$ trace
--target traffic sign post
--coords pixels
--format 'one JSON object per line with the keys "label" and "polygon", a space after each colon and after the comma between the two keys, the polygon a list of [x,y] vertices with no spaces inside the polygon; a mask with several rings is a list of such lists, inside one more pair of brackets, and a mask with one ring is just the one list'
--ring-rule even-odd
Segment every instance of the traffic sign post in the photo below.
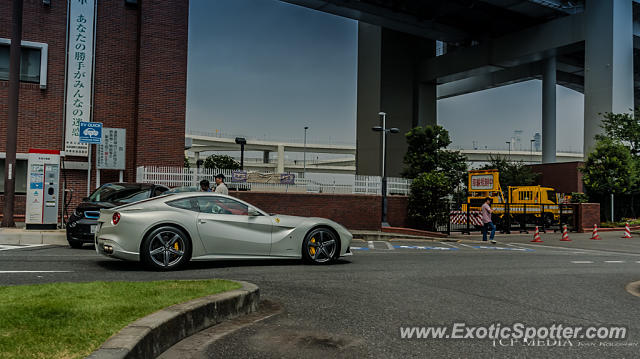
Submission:
{"label": "traffic sign post", "polygon": [[87,196],[89,196],[91,192],[91,160],[92,144],[102,144],[102,130],[103,124],[99,122],[92,122],[84,121],[79,123],[79,143],[88,143],[88,167],[87,190]]}

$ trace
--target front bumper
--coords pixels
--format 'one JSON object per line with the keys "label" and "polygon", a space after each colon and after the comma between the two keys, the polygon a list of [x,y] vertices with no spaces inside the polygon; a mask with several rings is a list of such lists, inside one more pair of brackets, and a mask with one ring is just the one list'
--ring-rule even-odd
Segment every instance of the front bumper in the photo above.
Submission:
{"label": "front bumper", "polygon": [[97,225],[97,219],[90,219],[86,218],[78,219],[73,215],[68,222],[66,226],[66,235],[68,241],[73,241],[87,243],[94,243],[95,234],[91,232],[91,227]]}

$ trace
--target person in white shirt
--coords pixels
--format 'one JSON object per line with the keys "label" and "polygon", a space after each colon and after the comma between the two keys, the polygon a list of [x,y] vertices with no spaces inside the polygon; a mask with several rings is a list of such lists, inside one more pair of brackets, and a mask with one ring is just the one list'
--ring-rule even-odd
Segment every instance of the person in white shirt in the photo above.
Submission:
{"label": "person in white shirt", "polygon": [[224,182],[225,177],[223,174],[219,174],[215,176],[215,179],[216,187],[214,192],[222,194],[227,195],[229,194],[228,189]]}

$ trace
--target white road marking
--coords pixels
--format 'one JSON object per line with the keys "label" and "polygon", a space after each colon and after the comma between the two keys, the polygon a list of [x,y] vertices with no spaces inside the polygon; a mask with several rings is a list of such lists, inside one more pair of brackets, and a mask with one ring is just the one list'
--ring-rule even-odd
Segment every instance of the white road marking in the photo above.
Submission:
{"label": "white road marking", "polygon": [[471,246],[461,243],[459,243],[459,245],[471,248],[476,250],[478,249]]}
{"label": "white road marking", "polygon": [[387,244],[386,245],[389,251],[390,250],[395,250],[395,249],[391,243],[387,241],[383,243]]}
{"label": "white road marking", "polygon": [[73,271],[33,271],[27,270],[25,271],[0,271],[0,274],[17,273],[69,273]]}
{"label": "white road marking", "polygon": [[519,246],[513,245],[515,244],[505,243],[508,247],[509,246],[517,248],[524,249],[528,250],[528,248],[524,248]]}
{"label": "white road marking", "polygon": [[625,261],[615,260],[610,260],[606,261],[603,262],[607,263],[625,263]]}
{"label": "white road marking", "polygon": [[14,249],[18,249],[29,248],[46,246],[46,244],[28,244],[26,245],[0,245],[0,251],[10,250]]}
{"label": "white road marking", "polygon": [[458,248],[458,247],[451,244],[449,244],[445,242],[438,242],[444,245],[450,246],[450,247],[454,248]]}
{"label": "white road marking", "polygon": [[578,264],[591,264],[595,262],[591,261],[571,261],[571,263]]}
{"label": "white road marking", "polygon": [[570,248],[557,246],[537,245],[521,243],[519,245],[529,246],[534,247],[541,247],[555,249],[562,249],[572,251],[578,250],[582,252],[587,252],[594,253],[602,255],[619,255],[636,256],[640,256],[640,253],[629,253],[625,252],[607,251],[596,250],[580,248]]}
{"label": "white road marking", "polygon": [[370,249],[374,249],[374,245],[373,241],[368,241],[368,246]]}

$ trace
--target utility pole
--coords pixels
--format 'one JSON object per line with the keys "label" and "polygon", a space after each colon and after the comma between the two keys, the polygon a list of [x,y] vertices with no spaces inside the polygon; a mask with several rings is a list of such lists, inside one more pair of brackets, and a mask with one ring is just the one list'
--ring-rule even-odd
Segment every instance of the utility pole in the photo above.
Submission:
{"label": "utility pole", "polygon": [[385,166],[386,164],[386,138],[387,134],[394,134],[399,132],[399,128],[386,128],[386,113],[382,112],[378,112],[383,126],[375,126],[371,129],[376,132],[381,132],[381,150],[382,154],[381,173],[381,195],[382,199],[381,218],[381,227],[389,227],[389,224],[387,220],[387,183]]}
{"label": "utility pole", "polygon": [[13,0],[12,5],[12,33],[10,49],[9,82],[8,109],[8,117],[6,143],[5,171],[4,184],[4,197],[3,216],[1,227],[15,227],[14,216],[15,180],[15,175],[17,144],[17,127],[19,106],[19,91],[22,27],[23,0]]}
{"label": "utility pole", "polygon": [[303,178],[307,177],[306,176],[306,141],[307,131],[309,128],[310,127],[306,126],[304,128],[304,140],[303,163]]}

